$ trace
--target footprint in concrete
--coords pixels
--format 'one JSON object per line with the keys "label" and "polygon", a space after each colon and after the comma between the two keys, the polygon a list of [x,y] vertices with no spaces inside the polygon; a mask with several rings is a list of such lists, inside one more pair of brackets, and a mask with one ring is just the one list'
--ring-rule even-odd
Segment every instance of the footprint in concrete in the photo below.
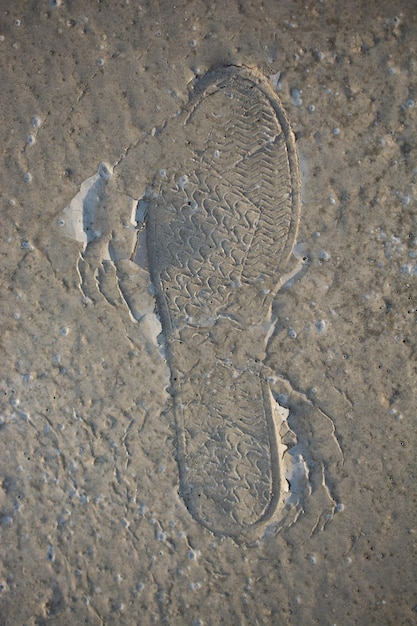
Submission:
{"label": "footprint in concrete", "polygon": [[214,70],[196,82],[188,106],[165,136],[166,158],[154,198],[149,205],[146,231],[150,270],[165,339],[175,405],[180,493],[191,515],[211,531],[243,540],[265,525],[285,502],[286,488],[279,431],[266,370],[263,365],[268,340],[274,328],[271,312],[273,299],[290,269],[289,265],[300,214],[300,176],[293,132],[274,90],[261,75],[248,69],[228,67]]}
{"label": "footprint in concrete", "polygon": [[[153,129],[146,143],[135,141],[113,165],[101,163],[97,172],[81,183],[80,190],[54,221],[53,240],[59,234],[76,241],[79,247],[76,264],[83,301],[93,307],[103,298],[122,312],[125,306],[153,351],[156,347],[169,364],[177,430],[177,452],[181,496],[194,519],[216,534],[229,536],[238,542],[249,542],[292,525],[304,511],[309,532],[322,529],[338,509],[333,472],[344,461],[332,418],[321,409],[314,398],[293,388],[290,382],[264,364],[277,319],[272,316],[272,303],[279,289],[301,269],[293,254],[300,209],[300,178],[293,132],[274,90],[259,73],[234,66],[216,69],[194,83],[187,107],[159,129]],[[64,271],[69,261],[57,245],[48,248],[53,264]],[[148,290],[149,268],[160,320],[154,314],[154,300]],[[142,163],[143,189],[135,181],[138,161]],[[157,164],[161,168],[152,187],[146,173],[154,172]],[[161,346],[161,323],[166,346]]]}

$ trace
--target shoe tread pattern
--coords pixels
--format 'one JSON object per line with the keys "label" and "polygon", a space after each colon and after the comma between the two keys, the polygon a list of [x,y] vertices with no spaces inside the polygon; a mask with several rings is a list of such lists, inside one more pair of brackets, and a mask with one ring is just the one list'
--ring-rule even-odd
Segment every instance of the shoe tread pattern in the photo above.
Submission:
{"label": "shoe tread pattern", "polygon": [[246,69],[224,68],[206,75],[195,88],[173,145],[173,166],[167,168],[167,174],[149,211],[147,232],[150,266],[165,335],[174,391],[181,493],[191,514],[210,530],[239,539],[264,523],[278,506],[281,490],[277,438],[272,412],[270,394],[260,368],[266,344],[258,331],[267,320],[271,303],[285,270],[295,237],[299,216],[299,174],[293,134],[278,99],[263,78]]}

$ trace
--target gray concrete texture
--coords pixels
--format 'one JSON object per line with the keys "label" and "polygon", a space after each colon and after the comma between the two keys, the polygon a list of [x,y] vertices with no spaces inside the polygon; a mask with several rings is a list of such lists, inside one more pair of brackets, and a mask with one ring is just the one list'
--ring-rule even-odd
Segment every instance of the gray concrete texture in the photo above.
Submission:
{"label": "gray concrete texture", "polygon": [[0,12],[1,163],[0,172],[0,626],[155,624],[184,625],[401,625],[417,623],[416,570],[416,388],[417,228],[416,218],[417,14],[415,2],[268,1],[215,2],[3,1]]}

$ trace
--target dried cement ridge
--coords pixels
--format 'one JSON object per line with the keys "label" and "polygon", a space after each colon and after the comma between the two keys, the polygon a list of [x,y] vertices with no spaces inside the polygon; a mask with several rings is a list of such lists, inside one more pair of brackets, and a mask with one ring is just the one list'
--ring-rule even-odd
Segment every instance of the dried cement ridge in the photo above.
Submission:
{"label": "dried cement ridge", "polygon": [[259,74],[244,68],[228,67],[214,70],[197,82],[188,107],[180,121],[180,132],[165,146],[172,163],[164,170],[156,197],[148,207],[147,240],[151,277],[155,287],[171,372],[177,430],[177,449],[181,495],[194,518],[213,532],[243,540],[265,524],[284,502],[283,470],[280,465],[279,436],[272,409],[272,398],[262,366],[268,336],[273,328],[271,321],[271,303],[286,273],[298,225],[300,204],[300,180],[294,137],[276,94]]}

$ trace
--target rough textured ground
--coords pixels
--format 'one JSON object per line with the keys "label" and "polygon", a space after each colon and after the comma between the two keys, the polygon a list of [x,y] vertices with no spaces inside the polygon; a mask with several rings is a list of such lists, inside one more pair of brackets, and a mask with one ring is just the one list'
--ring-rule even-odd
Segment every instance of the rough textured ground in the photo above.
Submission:
{"label": "rough textured ground", "polygon": [[[2,397],[0,439],[0,623],[5,625],[128,624],[413,624],[417,620],[415,587],[416,463],[416,368],[417,231],[416,218],[417,17],[413,2],[195,2],[90,2],[9,2],[0,15],[1,80],[0,381]],[[144,258],[136,251],[136,264],[130,261],[135,238],[131,214],[173,152],[163,133],[187,105],[194,80],[214,68],[227,65],[249,66],[271,81],[293,126],[301,172],[302,213],[295,252],[303,270],[279,290],[271,305],[278,322],[263,359],[278,399],[287,394],[290,428],[304,444],[313,483],[297,521],[286,529],[272,524],[253,546],[216,535],[193,518],[180,495],[175,424],[169,369],[156,337],[160,330],[153,314],[155,303]],[[68,238],[59,220],[87,188],[92,208],[97,207],[88,244]],[[332,456],[319,453],[331,437],[341,447]],[[324,460],[322,479],[313,465]]]}

